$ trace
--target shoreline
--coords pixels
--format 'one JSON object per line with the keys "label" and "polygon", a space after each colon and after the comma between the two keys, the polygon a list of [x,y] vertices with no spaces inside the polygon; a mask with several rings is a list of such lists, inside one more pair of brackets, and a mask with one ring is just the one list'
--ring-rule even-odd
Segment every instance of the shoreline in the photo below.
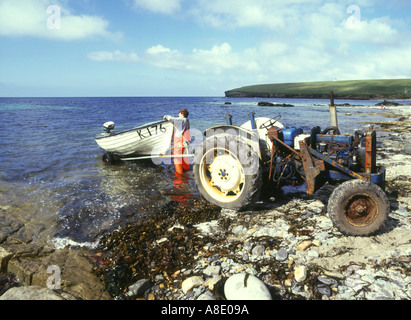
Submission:
{"label": "shoreline", "polygon": [[[153,255],[151,271],[140,279],[147,286],[143,292],[136,290],[132,280],[111,291],[120,290],[122,299],[136,298],[164,300],[218,299],[218,283],[231,275],[244,272],[255,275],[269,288],[273,298],[282,299],[411,299],[411,293],[407,283],[410,279],[410,227],[411,179],[409,175],[411,162],[411,150],[404,155],[404,149],[409,148],[411,108],[400,108],[396,107],[386,107],[386,111],[393,111],[403,121],[393,121],[376,134],[382,135],[377,162],[387,166],[387,191],[391,204],[390,218],[384,229],[377,235],[364,238],[343,236],[333,228],[326,213],[326,200],[330,192],[326,187],[318,192],[313,199],[307,199],[301,193],[289,194],[273,202],[259,202],[254,210],[238,214],[224,209],[218,216],[210,206],[202,221],[196,216],[203,213],[201,201],[196,203],[200,206],[193,211],[180,208],[165,219],[155,221],[158,225],[147,223],[146,228],[159,228],[162,232],[152,232],[146,242],[152,244],[152,250],[140,252]],[[96,250],[77,248],[56,249],[49,243],[36,244],[18,237],[17,233],[24,230],[24,223],[8,216],[0,210],[0,218],[3,222],[0,237],[0,286],[0,299],[7,297],[12,291],[22,291],[31,288],[35,292],[44,292],[44,299],[64,299],[109,300],[115,298],[108,293],[105,283],[116,286],[110,279],[109,270],[119,262],[132,266],[134,250],[129,251],[129,261],[120,259],[120,251],[140,242],[119,242],[118,246],[100,247]],[[44,290],[51,275],[46,269],[52,265],[60,266],[61,274],[61,290]],[[120,230],[115,236],[106,235],[105,241],[118,239],[138,230],[136,226],[129,226]],[[163,257],[173,257],[181,261],[180,265],[172,264]],[[306,278],[302,281],[297,272],[305,270]],[[174,251],[179,254],[183,253],[185,257],[167,255]],[[192,279],[194,285],[188,290],[187,279]],[[7,278],[4,271],[11,273]],[[305,242],[306,247],[298,246]]]}

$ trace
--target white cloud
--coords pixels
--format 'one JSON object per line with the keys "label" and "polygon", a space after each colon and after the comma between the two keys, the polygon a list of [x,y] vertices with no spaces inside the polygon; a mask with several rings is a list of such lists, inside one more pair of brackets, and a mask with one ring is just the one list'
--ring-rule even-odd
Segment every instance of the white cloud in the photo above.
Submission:
{"label": "white cloud", "polygon": [[389,22],[386,18],[378,18],[369,20],[362,19],[354,24],[348,19],[343,21],[341,26],[336,29],[338,35],[338,39],[342,41],[357,42],[380,45],[389,44],[393,44],[398,41],[398,34],[397,30],[393,29]]}
{"label": "white cloud", "polygon": [[125,53],[121,52],[117,50],[113,52],[103,51],[94,52],[87,55],[90,60],[101,62],[107,61],[128,62],[138,62],[140,59],[137,54],[133,53]]}
{"label": "white cloud", "polygon": [[155,13],[168,14],[172,14],[180,10],[181,8],[181,1],[183,0],[134,0],[134,4],[138,7],[145,9],[146,9]]}
{"label": "white cloud", "polygon": [[171,51],[170,49],[165,47],[161,45],[157,45],[152,47],[151,47],[146,50],[146,53],[150,55],[167,54],[171,53]]}
{"label": "white cloud", "polygon": [[[107,30],[109,24],[108,21],[100,17],[87,15],[72,15],[69,10],[54,0],[39,0],[35,1],[29,0],[0,0],[0,36],[31,36],[44,38],[68,40],[72,40],[88,38],[94,36],[99,36],[111,38],[116,38],[121,37],[121,33],[112,33]],[[48,11],[49,6],[57,7],[59,11],[52,10]],[[57,26],[56,21],[58,22],[58,27],[52,27]]]}
{"label": "white cloud", "polygon": [[203,74],[219,74],[226,70],[231,70],[244,67],[240,55],[232,52],[231,46],[227,43],[213,46],[210,50],[202,49],[193,49],[191,53],[185,54],[178,50],[168,48],[161,45],[153,46],[147,49],[140,57],[135,53],[123,53],[119,51],[110,52],[104,51],[95,52],[87,54],[89,59],[95,61],[139,62],[145,64],[154,66],[158,68],[190,71]]}
{"label": "white cloud", "polygon": [[249,27],[263,27],[271,29],[278,29],[285,26],[287,18],[292,17],[293,10],[286,10],[286,7],[279,1],[259,0],[261,1],[233,0],[220,1],[216,0],[198,0],[196,6],[189,10],[196,20],[216,28],[227,29],[231,29]]}
{"label": "white cloud", "polygon": [[[411,62],[409,56],[409,46],[399,47],[401,33],[395,28],[396,22],[387,17],[368,17],[367,8],[376,5],[368,0],[358,0],[356,9],[360,8],[361,14],[354,17],[359,19],[353,22],[355,11],[346,12],[353,1],[348,0],[329,2],[322,0],[292,0],[288,1],[254,0],[200,0],[186,1],[184,8],[181,1],[170,1],[169,6],[160,11],[162,1],[144,1],[145,9],[155,12],[171,14],[179,12],[205,26],[230,30],[252,28],[262,31],[262,35],[255,46],[238,47],[224,41],[207,48],[195,48],[190,51],[183,51],[179,48],[169,48],[160,44],[148,48],[140,54],[135,53],[136,60],[124,58],[130,55],[119,52],[102,52],[90,54],[89,59],[100,61],[132,61],[162,69],[182,70],[204,75],[220,75],[219,79],[243,79],[244,83],[263,82],[311,81],[317,80],[383,78],[411,77]],[[248,43],[246,38],[243,43]]]}

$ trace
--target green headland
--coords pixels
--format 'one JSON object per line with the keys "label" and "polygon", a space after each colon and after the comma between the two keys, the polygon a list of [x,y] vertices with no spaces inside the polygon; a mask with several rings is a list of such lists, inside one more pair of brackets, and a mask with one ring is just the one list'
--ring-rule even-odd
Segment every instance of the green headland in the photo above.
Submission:
{"label": "green headland", "polygon": [[385,99],[411,99],[411,79],[382,79],[380,80],[360,80],[338,81],[303,82],[291,83],[286,83],[266,84],[245,86],[240,88],[229,90],[225,92],[226,97],[250,97],[273,98],[293,98],[328,99],[332,90],[334,93],[334,98],[339,99],[357,99],[362,100]]}

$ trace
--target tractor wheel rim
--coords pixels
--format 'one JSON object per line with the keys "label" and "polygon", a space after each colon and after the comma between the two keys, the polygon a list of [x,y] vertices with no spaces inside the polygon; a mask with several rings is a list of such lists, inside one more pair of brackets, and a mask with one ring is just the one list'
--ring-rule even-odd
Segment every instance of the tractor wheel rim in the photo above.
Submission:
{"label": "tractor wheel rim", "polygon": [[[208,194],[219,202],[232,202],[238,199],[242,195],[245,179],[245,175],[241,164],[237,158],[226,149],[218,150],[213,149],[204,154],[201,161],[199,170],[201,183]],[[205,161],[210,159],[210,152],[214,153],[210,165]]]}
{"label": "tractor wheel rim", "polygon": [[372,223],[376,218],[378,214],[378,207],[376,202],[371,197],[364,195],[358,195],[349,199],[345,207],[346,209],[346,218],[349,223],[355,226],[359,227],[366,226]]}

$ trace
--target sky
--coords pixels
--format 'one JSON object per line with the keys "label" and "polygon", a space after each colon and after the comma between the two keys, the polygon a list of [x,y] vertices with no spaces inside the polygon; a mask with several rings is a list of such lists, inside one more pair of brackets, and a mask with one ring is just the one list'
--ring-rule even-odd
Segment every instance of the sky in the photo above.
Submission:
{"label": "sky", "polygon": [[411,0],[327,0],[292,0],[288,1],[266,0],[0,0],[0,97],[60,97],[132,96],[224,96],[224,91],[248,85],[274,83],[316,81],[411,78]]}

